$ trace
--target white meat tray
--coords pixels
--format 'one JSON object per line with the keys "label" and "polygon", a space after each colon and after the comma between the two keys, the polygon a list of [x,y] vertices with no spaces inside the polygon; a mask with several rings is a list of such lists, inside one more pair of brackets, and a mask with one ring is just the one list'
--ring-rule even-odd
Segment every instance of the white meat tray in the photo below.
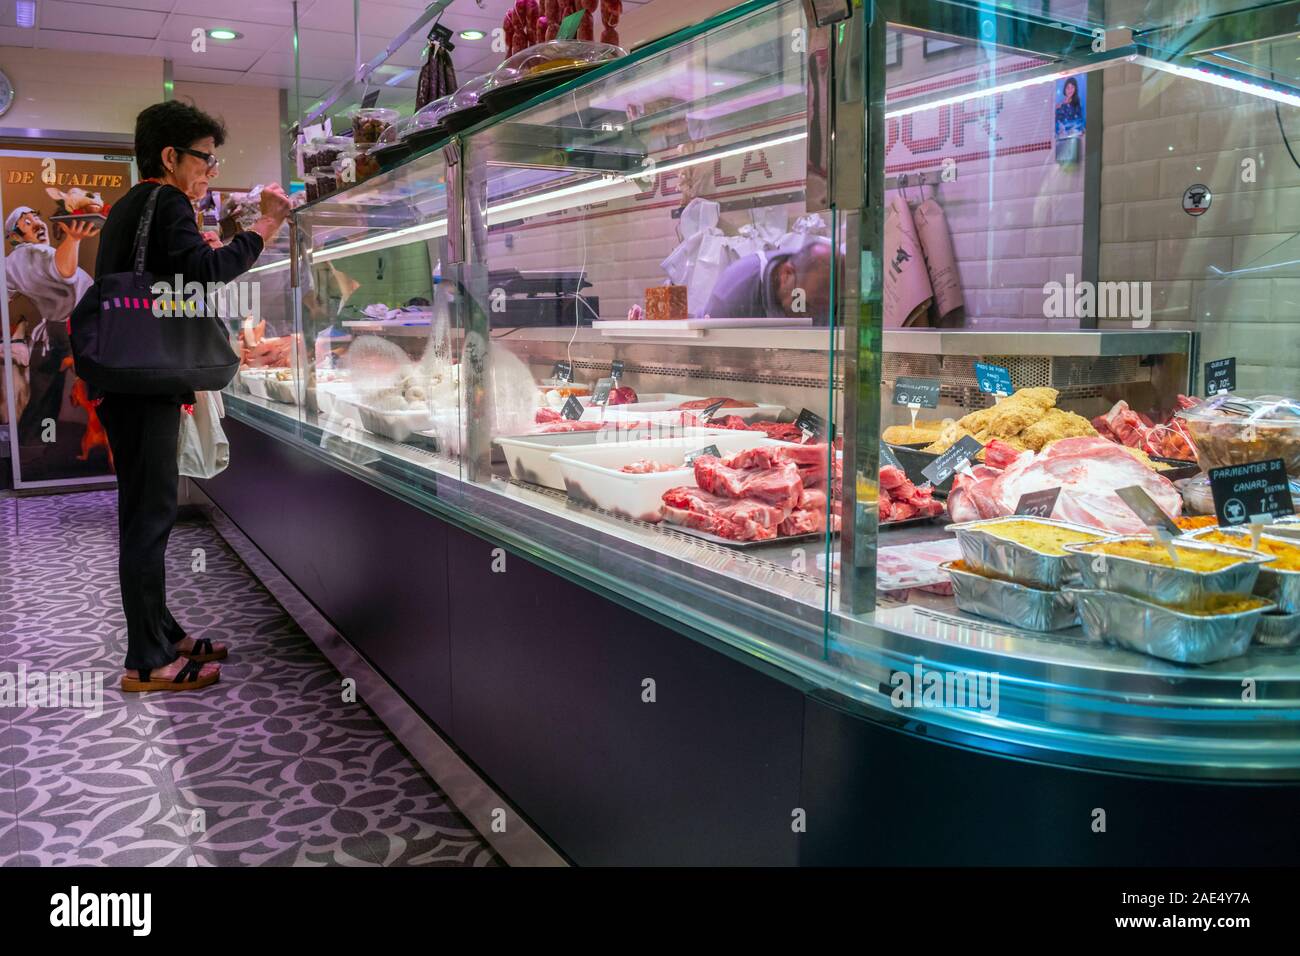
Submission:
{"label": "white meat tray", "polygon": [[640,459],[649,459],[664,464],[680,464],[686,454],[714,444],[724,456],[762,445],[788,445],[765,437],[756,438],[753,433],[725,430],[706,439],[695,437],[628,442],[617,445],[589,446],[569,449],[553,454],[552,461],[559,466],[569,499],[633,519],[654,523],[662,519],[662,495],[670,489],[682,485],[695,486],[693,467],[684,465],[671,471],[643,474],[628,474],[618,469]]}
{"label": "white meat tray", "polygon": [[[680,423],[683,412],[676,407],[683,403],[700,400],[710,396],[686,395],[667,393],[655,393],[639,396],[642,400],[635,403],[603,407],[604,420],[619,419],[635,419]],[[717,412],[717,416],[735,415],[746,421],[776,421],[786,408],[781,404],[758,404],[752,407],[721,409]],[[583,420],[601,420],[602,406],[589,406],[584,412]],[[701,410],[695,409],[687,413],[698,415]]]}
{"label": "white meat tray", "polygon": [[[565,491],[565,482],[558,463],[551,458],[556,452],[567,453],[578,448],[593,447],[616,448],[633,443],[649,441],[670,441],[675,439],[651,438],[649,431],[641,429],[629,430],[604,429],[599,431],[568,432],[496,438],[496,442],[501,447],[512,478],[561,491]],[[686,441],[693,449],[712,444],[718,435],[743,434],[724,429],[691,427],[675,430],[674,437]]]}

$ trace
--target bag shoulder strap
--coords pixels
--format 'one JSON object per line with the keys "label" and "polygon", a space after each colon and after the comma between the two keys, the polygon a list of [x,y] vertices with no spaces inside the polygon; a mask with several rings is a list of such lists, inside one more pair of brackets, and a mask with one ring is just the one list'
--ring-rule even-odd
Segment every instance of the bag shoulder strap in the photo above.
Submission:
{"label": "bag shoulder strap", "polygon": [[151,192],[146,202],[137,230],[134,247],[134,272],[137,276],[142,275],[145,270],[145,262],[149,233],[154,212],[162,185],[157,185]]}

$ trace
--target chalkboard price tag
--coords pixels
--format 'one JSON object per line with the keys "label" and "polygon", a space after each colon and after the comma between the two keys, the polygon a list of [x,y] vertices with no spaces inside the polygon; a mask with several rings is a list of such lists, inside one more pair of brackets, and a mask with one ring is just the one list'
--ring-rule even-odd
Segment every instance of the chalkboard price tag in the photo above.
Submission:
{"label": "chalkboard price tag", "polygon": [[381,90],[375,89],[364,94],[361,105],[362,108],[372,108],[376,106]]}
{"label": "chalkboard price tag", "polygon": [[611,378],[617,383],[622,377],[625,365],[622,360],[614,360],[611,364]]}
{"label": "chalkboard price tag", "polygon": [[696,458],[705,455],[721,458],[721,453],[716,445],[712,444],[686,454],[685,459],[685,465],[692,465]]}
{"label": "chalkboard price tag", "polygon": [[585,408],[576,396],[570,396],[566,401],[561,411],[562,416],[566,419],[575,421],[581,419]]}
{"label": "chalkboard price tag", "polygon": [[702,409],[699,414],[699,419],[706,422],[711,421],[713,417],[720,410],[727,400],[726,398],[722,398]]}
{"label": "chalkboard price tag", "polygon": [[572,382],[572,367],[570,362],[566,361],[555,362],[552,371],[552,380],[559,382]]}
{"label": "chalkboard price tag", "polygon": [[1135,514],[1150,528],[1163,530],[1174,536],[1181,535],[1182,531],[1141,486],[1131,486],[1117,489],[1116,493]]}
{"label": "chalkboard price tag", "polygon": [[879,467],[882,468],[891,466],[903,470],[901,464],[893,450],[888,444],[881,442],[879,448]]}
{"label": "chalkboard price tag", "polygon": [[974,366],[979,390],[985,393],[999,395],[1010,395],[1012,391],[1011,375],[1007,368],[993,364],[977,362]]}
{"label": "chalkboard price tag", "polygon": [[1212,397],[1221,393],[1235,391],[1236,387],[1235,375],[1236,371],[1236,357],[1230,357],[1206,362],[1204,367],[1205,387],[1205,393],[1207,397]]}
{"label": "chalkboard price tag", "polygon": [[928,481],[937,486],[942,484],[976,456],[983,447],[976,439],[970,436],[964,436],[923,469],[922,474]]}
{"label": "chalkboard price tag", "polygon": [[1210,469],[1208,473],[1217,517],[1221,525],[1245,524],[1259,517],[1275,518],[1295,514],[1284,459],[1272,459],[1264,461]]}
{"label": "chalkboard price tag", "polygon": [[605,405],[608,401],[610,393],[615,384],[613,378],[603,378],[598,380],[591,399],[591,404],[596,405]]}
{"label": "chalkboard price tag", "polygon": [[821,416],[807,408],[803,408],[797,417],[794,423],[805,435],[815,439],[822,439],[826,432],[826,422]]}
{"label": "chalkboard price tag", "polygon": [[1015,509],[1015,515],[1031,517],[1050,518],[1062,488],[1055,487],[1027,493],[1020,496]]}
{"label": "chalkboard price tag", "polygon": [[892,404],[896,406],[907,406],[933,408],[938,407],[940,394],[940,380],[900,376],[896,379],[893,393]]}

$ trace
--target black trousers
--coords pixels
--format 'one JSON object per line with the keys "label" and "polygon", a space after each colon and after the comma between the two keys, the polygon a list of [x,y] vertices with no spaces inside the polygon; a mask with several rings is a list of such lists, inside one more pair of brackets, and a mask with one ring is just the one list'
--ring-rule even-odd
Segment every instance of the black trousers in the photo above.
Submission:
{"label": "black trousers", "polygon": [[97,410],[113,452],[117,480],[119,529],[119,581],[127,626],[128,648],[125,665],[129,669],[157,668],[172,662],[178,654],[173,645],[186,635],[166,607],[165,549],[177,515],[178,477],[177,459],[180,406],[174,399],[113,393],[106,395]]}
{"label": "black trousers", "polygon": [[39,343],[30,343],[29,383],[30,394],[28,403],[18,423],[18,436],[21,444],[40,446],[42,442],[43,422],[47,419],[58,421],[63,402],[66,374],[61,368],[62,359],[70,354],[69,340],[62,320],[46,322],[45,334],[47,338]]}

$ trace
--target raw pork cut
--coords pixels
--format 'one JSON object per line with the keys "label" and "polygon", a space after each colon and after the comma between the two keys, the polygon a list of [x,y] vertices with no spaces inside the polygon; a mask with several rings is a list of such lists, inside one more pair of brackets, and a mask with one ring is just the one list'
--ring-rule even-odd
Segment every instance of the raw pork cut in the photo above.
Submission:
{"label": "raw pork cut", "polygon": [[720,459],[710,455],[702,455],[694,460],[696,484],[705,491],[735,499],[751,498],[789,511],[797,505],[803,489],[798,467],[793,462],[780,462],[769,468],[731,468]]}
{"label": "raw pork cut", "polygon": [[778,526],[787,518],[787,510],[748,499],[738,500],[714,495],[695,487],[679,486],[664,493],[664,518],[671,522],[733,540],[763,540],[775,538]]}
{"label": "raw pork cut", "polygon": [[641,459],[622,466],[619,470],[624,473],[633,474],[649,474],[677,470],[684,466],[665,464],[649,459]]}
{"label": "raw pork cut", "polygon": [[[1114,492],[1119,488],[1140,485],[1172,519],[1181,513],[1182,496],[1167,479],[1150,470],[1117,444],[1101,437],[1081,437],[1058,440],[1039,453],[1022,452],[1002,471],[988,465],[974,467],[971,475],[956,475],[948,503],[950,515],[954,522],[1012,515],[1022,494],[1059,486],[1061,490],[1053,516],[1065,521],[1119,533],[1141,533],[1146,526]],[[1000,456],[991,441],[995,461]]]}

